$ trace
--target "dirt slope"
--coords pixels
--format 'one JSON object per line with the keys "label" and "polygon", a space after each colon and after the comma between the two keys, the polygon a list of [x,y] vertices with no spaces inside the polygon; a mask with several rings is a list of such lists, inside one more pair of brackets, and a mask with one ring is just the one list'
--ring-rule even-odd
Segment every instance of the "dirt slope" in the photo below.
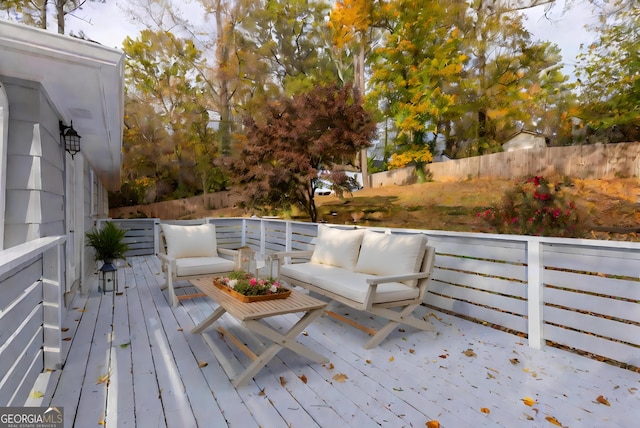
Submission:
{"label": "dirt slope", "polygon": [[[336,224],[355,224],[371,226],[481,232],[493,232],[483,220],[477,217],[477,213],[499,203],[506,190],[514,186],[511,180],[472,180],[460,182],[433,182],[403,186],[389,186],[359,190],[343,200],[333,196],[320,196],[316,198],[321,220]],[[568,196],[577,204],[590,231],[588,238],[640,241],[640,179],[590,180],[574,179],[567,191]],[[254,214],[233,210],[206,211],[209,216],[249,215]],[[292,219],[308,220],[294,213]]]}

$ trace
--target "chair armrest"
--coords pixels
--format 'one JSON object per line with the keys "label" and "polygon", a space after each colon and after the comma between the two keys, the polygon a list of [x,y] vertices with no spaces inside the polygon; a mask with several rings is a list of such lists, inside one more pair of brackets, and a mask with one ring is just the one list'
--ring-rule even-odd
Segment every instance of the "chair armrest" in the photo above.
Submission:
{"label": "chair armrest", "polygon": [[240,252],[237,250],[230,249],[218,247],[217,250],[219,256],[225,255],[226,256],[230,256],[238,270],[241,268]]}
{"label": "chair armrest", "polygon": [[158,253],[157,256],[162,262],[164,264],[168,264],[175,263],[175,258],[164,253]]}
{"label": "chair armrest", "polygon": [[218,247],[216,251],[220,254],[222,254],[235,257],[238,253],[238,250],[223,248]]}
{"label": "chair armrest", "polygon": [[270,256],[274,259],[280,260],[284,260],[286,258],[309,258],[313,255],[313,250],[309,250],[305,251],[300,251],[278,252],[274,253]]}
{"label": "chair armrest", "polygon": [[371,278],[366,279],[366,282],[370,285],[376,285],[384,283],[395,282],[401,282],[411,280],[428,278],[432,274],[429,272],[417,272],[419,273],[405,274],[389,276],[382,276]]}
{"label": "chair armrest", "polygon": [[291,264],[291,258],[295,258],[310,259],[313,253],[313,250],[308,250],[306,251],[300,251],[278,252],[274,253],[270,256],[274,259],[278,261],[278,276],[279,278],[280,267],[285,264]]}

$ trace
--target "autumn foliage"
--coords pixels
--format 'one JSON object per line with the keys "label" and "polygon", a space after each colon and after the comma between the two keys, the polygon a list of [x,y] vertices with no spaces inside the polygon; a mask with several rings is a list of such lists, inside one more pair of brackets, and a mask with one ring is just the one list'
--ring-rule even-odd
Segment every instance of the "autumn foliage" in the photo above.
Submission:
{"label": "autumn foliage", "polygon": [[332,170],[334,166],[351,162],[357,152],[369,146],[375,134],[375,124],[362,106],[361,98],[352,90],[351,86],[340,87],[332,86],[317,86],[308,93],[291,97],[283,97],[264,106],[262,110],[246,119],[243,149],[239,159],[234,162],[232,170],[237,182],[242,185],[245,207],[283,209],[295,206],[308,215],[314,223],[318,217],[314,199],[314,190],[319,185],[318,174],[321,169]]}

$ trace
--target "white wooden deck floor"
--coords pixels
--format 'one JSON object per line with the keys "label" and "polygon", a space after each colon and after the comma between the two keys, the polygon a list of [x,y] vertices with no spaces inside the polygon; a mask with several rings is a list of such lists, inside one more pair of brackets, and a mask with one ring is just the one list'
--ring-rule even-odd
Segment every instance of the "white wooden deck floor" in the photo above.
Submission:
{"label": "white wooden deck floor", "polygon": [[[427,421],[438,420],[441,427],[554,427],[635,427],[640,413],[640,375],[552,348],[538,350],[530,348],[518,337],[424,308],[436,326],[436,332],[420,332],[409,328],[396,331],[375,350],[363,350],[367,334],[326,316],[314,322],[298,340],[331,359],[329,365],[314,364],[289,351],[283,349],[246,387],[233,388],[222,366],[240,371],[251,361],[211,326],[203,335],[192,335],[189,330],[212,311],[215,304],[203,298],[185,301],[177,308],[172,308],[158,285],[164,281],[156,257],[131,257],[126,268],[120,270],[120,295],[100,295],[97,290],[75,297],[65,322],[65,352],[69,352],[64,369],[45,374],[35,389],[45,395],[29,404],[63,406],[66,426],[149,427],[360,427],[424,427]],[[243,328],[226,315],[218,322],[253,348],[260,340],[247,336]],[[296,314],[273,319],[272,325],[294,323]],[[375,325],[378,321],[364,316],[364,322]],[[536,402],[528,407],[528,398]]]}

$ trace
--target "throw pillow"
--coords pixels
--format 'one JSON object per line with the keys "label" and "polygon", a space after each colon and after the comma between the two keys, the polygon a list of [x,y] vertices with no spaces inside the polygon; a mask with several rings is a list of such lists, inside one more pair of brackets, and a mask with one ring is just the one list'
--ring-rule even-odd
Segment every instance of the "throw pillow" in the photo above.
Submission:
{"label": "throw pillow", "polygon": [[326,226],[322,224],[318,226],[318,235],[317,240],[311,260],[312,263],[316,263],[330,265],[340,267],[351,270],[355,268],[364,232],[361,230],[343,230]]}
{"label": "throw pillow", "polygon": [[[359,258],[355,270],[361,273],[383,276],[391,276],[400,274],[415,273],[420,271],[428,238],[424,234],[394,235],[368,231],[364,235]],[[414,286],[418,283],[414,280],[405,282],[407,285]]]}
{"label": "throw pillow", "polygon": [[206,224],[194,226],[189,226],[161,224],[167,245],[167,255],[177,258],[194,257],[218,257],[217,248],[216,233],[214,224]]}

